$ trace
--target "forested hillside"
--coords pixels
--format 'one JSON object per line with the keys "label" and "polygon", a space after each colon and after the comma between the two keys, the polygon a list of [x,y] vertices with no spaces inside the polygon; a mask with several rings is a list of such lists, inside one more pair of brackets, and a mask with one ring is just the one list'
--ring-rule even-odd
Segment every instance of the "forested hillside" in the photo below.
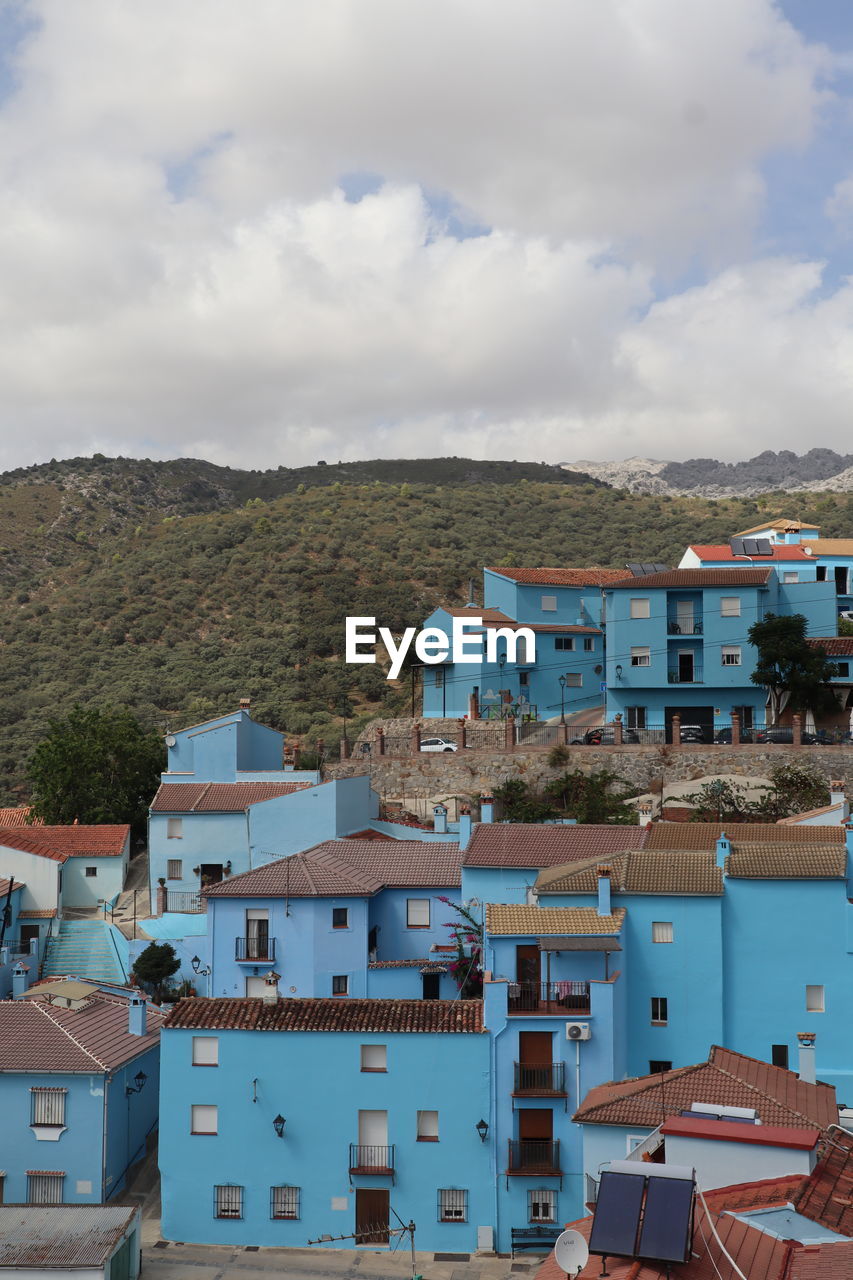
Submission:
{"label": "forested hillside", "polygon": [[[688,541],[716,541],[768,514],[792,509],[783,497],[719,501],[634,496],[588,483],[461,481],[458,470],[488,465],[454,460],[456,478],[451,484],[365,482],[310,485],[302,479],[291,492],[267,501],[254,491],[233,509],[183,515],[203,498],[185,492],[207,464],[145,464],[94,460],[58,475],[47,468],[0,478],[0,804],[23,795],[24,763],[52,714],[65,714],[76,699],[129,704],[145,724],[163,730],[235,708],[239,696],[251,696],[256,717],[289,733],[337,740],[341,714],[362,718],[407,707],[409,689],[390,686],[375,666],[346,667],[340,658],[346,614],[372,614],[392,628],[418,624],[437,603],[464,603],[470,577],[479,583],[483,563],[623,566],[627,560],[677,560]],[[798,494],[796,515],[821,522],[826,537],[853,531],[853,495],[824,494],[806,502]],[[144,467],[159,469],[132,499]],[[269,473],[247,473],[261,489]]]}

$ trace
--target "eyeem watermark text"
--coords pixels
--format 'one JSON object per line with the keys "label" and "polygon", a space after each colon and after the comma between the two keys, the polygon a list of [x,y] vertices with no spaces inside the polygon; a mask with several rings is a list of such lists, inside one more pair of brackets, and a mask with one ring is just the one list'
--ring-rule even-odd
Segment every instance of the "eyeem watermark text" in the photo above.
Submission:
{"label": "eyeem watermark text", "polygon": [[523,644],[523,661],[535,663],[535,634],[530,628],[490,627],[485,632],[482,617],[453,617],[450,636],[442,628],[430,627],[418,631],[413,627],[406,628],[397,643],[387,627],[376,628],[376,617],[358,616],[345,619],[345,659],[347,663],[377,663],[376,645],[382,643],[391,661],[386,679],[397,679],[413,641],[415,653],[422,664],[433,665],[448,661],[470,664],[497,663],[499,640],[505,645],[506,661],[516,663],[519,641]]}

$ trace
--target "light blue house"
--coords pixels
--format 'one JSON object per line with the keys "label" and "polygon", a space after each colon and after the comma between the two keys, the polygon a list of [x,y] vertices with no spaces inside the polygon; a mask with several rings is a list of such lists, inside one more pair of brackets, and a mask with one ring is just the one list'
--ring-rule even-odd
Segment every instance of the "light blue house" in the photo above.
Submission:
{"label": "light blue house", "polygon": [[[476,617],[482,618],[483,631],[468,630],[473,652],[475,636],[485,644],[488,632],[494,633],[494,658],[475,664],[449,661],[424,668],[423,716],[500,718],[503,714],[551,721],[578,711],[595,709],[603,702],[604,652],[602,586],[625,575],[617,570],[540,568],[485,568],[483,578],[483,607],[439,608],[425,621],[425,627],[435,627],[450,635],[455,621]],[[535,650],[520,641],[514,655],[502,633],[524,625],[535,637]]]}
{"label": "light blue house", "polygon": [[8,1203],[100,1204],[123,1190],[129,1168],[145,1154],[146,1143],[157,1124],[159,1081],[159,1039],[162,1014],[148,1008],[145,998],[117,989],[69,980],[55,980],[35,985],[23,999],[0,1001],[0,1107],[2,1111],[3,1195]]}
{"label": "light blue house", "polygon": [[416,1249],[471,1252],[478,1247],[478,1228],[493,1224],[495,1191],[488,1142],[481,1137],[480,1121],[488,1137],[490,1039],[483,1027],[482,1002],[315,999],[280,999],[181,1000],[162,1034],[163,1081],[159,1154],[163,1207],[162,1232],[166,1239],[224,1244],[299,1247],[318,1239],[335,1247],[389,1244],[388,1226],[416,1221]]}
{"label": "light blue house", "polygon": [[675,714],[710,743],[716,730],[730,726],[732,712],[738,712],[746,729],[765,723],[765,693],[749,679],[758,654],[747,638],[750,626],[770,614],[785,615],[804,614],[811,637],[834,636],[836,624],[835,594],[832,582],[783,582],[772,568],[682,569],[627,578],[606,588],[607,672],[607,718],[620,714],[627,729],[665,728],[668,741]]}
{"label": "light blue house", "polygon": [[0,1000],[6,1000],[13,992],[13,969],[20,964],[25,964],[27,973],[33,970],[37,973],[39,960],[39,930],[37,922],[33,922],[35,929],[31,930],[31,922],[21,918],[21,904],[24,884],[0,878]]}
{"label": "light blue house", "polygon": [[459,844],[365,839],[344,839],[324,842],[306,852],[280,859],[205,889],[211,971],[208,990],[212,996],[263,996],[267,975],[275,972],[282,993],[292,996],[327,996],[429,998],[455,995],[456,988],[442,963],[450,938],[446,925],[457,918],[446,898],[458,894],[461,879]]}

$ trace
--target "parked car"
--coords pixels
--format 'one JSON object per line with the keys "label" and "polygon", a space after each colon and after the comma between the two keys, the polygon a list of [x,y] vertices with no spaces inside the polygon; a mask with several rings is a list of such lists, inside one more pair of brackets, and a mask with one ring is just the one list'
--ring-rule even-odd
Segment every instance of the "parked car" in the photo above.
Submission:
{"label": "parked car", "polygon": [[456,752],[458,748],[457,744],[450,740],[439,737],[430,737],[421,739],[420,752]]}
{"label": "parked car", "polygon": [[[789,726],[773,726],[757,732],[755,736],[755,741],[760,744],[793,744],[793,729]],[[826,739],[818,734],[802,730],[801,739],[803,745],[825,745]]]}
{"label": "parked car", "polygon": [[706,743],[706,731],[701,725],[693,724],[682,724],[680,730],[681,743]]}
{"label": "parked car", "polygon": [[[572,739],[571,745],[615,745],[615,729],[611,724],[588,729],[582,738]],[[622,735],[623,744],[639,744],[640,740],[636,732],[623,726]]]}
{"label": "parked car", "polygon": [[[730,726],[719,730],[715,735],[714,742],[717,744],[730,745],[732,742],[732,731]],[[754,742],[753,729],[742,727],[740,731],[740,740],[742,744],[750,744]]]}

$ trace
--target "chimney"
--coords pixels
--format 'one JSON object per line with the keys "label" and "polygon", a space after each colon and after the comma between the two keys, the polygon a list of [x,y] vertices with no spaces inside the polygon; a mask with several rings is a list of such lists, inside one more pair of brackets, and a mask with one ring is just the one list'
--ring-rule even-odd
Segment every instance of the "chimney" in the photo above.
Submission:
{"label": "chimney", "polygon": [[831,780],[829,784],[830,790],[830,804],[842,807],[842,814],[841,821],[846,822],[849,817],[849,805],[846,800],[845,791],[845,784],[843,780]]}
{"label": "chimney", "polygon": [[487,795],[480,798],[480,821],[484,823],[494,823],[494,797]]}
{"label": "chimney", "polygon": [[643,803],[638,806],[638,825],[642,827],[648,826],[651,822],[653,809],[651,803]]}
{"label": "chimney", "polygon": [[13,999],[21,999],[29,987],[30,977],[30,969],[28,965],[21,961],[14,965],[12,972],[12,993]]}
{"label": "chimney", "polygon": [[731,851],[730,842],[724,832],[722,832],[716,842],[716,866],[724,869],[727,857]]}
{"label": "chimney", "polygon": [[264,992],[262,998],[264,1003],[269,1004],[277,1003],[279,998],[278,985],[281,975],[274,970],[270,970],[265,976],[264,980],[265,984]]}
{"label": "chimney", "polygon": [[438,834],[447,834],[447,807],[440,803],[433,806],[434,826],[434,832]]}
{"label": "chimney", "polygon": [[477,606],[475,595],[476,588],[475,579],[469,579],[469,583],[468,600],[465,607],[472,608],[476,608]]}
{"label": "chimney", "polygon": [[597,868],[598,882],[598,894],[597,915],[602,916],[609,916],[611,912],[611,867],[607,865],[602,865]]}
{"label": "chimney", "polygon": [[251,701],[250,697],[242,697],[239,702],[239,707],[241,711],[249,712]]}
{"label": "chimney", "polygon": [[128,1034],[138,1036],[145,1036],[147,1027],[147,1001],[144,996],[134,995],[130,997],[128,1011]]}
{"label": "chimney", "polygon": [[470,812],[461,812],[459,818],[459,844],[460,850],[466,849],[470,840],[472,831],[472,820]]}
{"label": "chimney", "polygon": [[816,1083],[816,1054],[815,1047],[816,1033],[798,1033],[799,1051],[799,1078],[802,1082],[812,1084]]}

